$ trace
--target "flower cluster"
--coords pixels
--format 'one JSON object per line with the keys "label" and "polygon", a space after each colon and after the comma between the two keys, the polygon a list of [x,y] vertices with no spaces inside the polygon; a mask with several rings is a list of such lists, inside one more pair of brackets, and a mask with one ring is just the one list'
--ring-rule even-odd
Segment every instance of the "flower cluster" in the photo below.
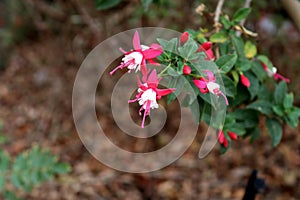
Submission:
{"label": "flower cluster", "polygon": [[[185,105],[190,107],[191,112],[197,121],[200,119],[205,122],[210,124],[216,131],[218,142],[223,153],[230,147],[231,143],[239,138],[251,137],[251,140],[255,140],[261,131],[258,127],[262,114],[272,140],[272,146],[278,145],[282,136],[282,123],[286,123],[291,126],[296,127],[299,121],[300,109],[293,105],[293,94],[288,92],[286,83],[291,81],[277,72],[277,69],[266,56],[257,54],[257,47],[249,39],[245,42],[235,34],[235,27],[230,25],[227,30],[213,34],[208,38],[200,31],[183,32],[180,37],[167,40],[157,38],[158,44],[153,44],[149,46],[141,45],[138,32],[135,32],[133,39],[133,49],[127,52],[120,48],[124,54],[121,64],[110,72],[112,76],[116,71],[126,68],[130,72],[140,72],[142,76],[137,78],[137,93],[134,99],[128,101],[128,103],[137,102],[140,106],[139,113],[142,117],[141,128],[145,127],[145,120],[151,110],[159,107],[157,101],[165,95],[168,103],[174,101],[177,95],[182,94],[186,95],[184,99]],[[208,94],[225,101],[226,107],[225,121],[218,117],[211,124],[211,109],[216,109],[215,105],[223,105],[218,102],[209,100]],[[169,84],[166,89],[158,89],[162,77],[169,77]],[[274,78],[273,86],[268,87],[267,81],[268,77]],[[146,64],[156,65],[161,67],[151,70]],[[195,109],[194,102],[198,103],[199,110]],[[192,87],[184,87],[187,82]]]}
{"label": "flower cluster", "polygon": [[127,102],[132,103],[137,101],[141,107],[138,114],[142,115],[142,111],[144,111],[141,127],[144,128],[145,119],[147,115],[150,115],[150,109],[158,108],[157,100],[161,99],[161,97],[171,93],[176,89],[158,89],[158,86],[161,79],[157,77],[157,73],[155,69],[151,72],[147,69],[147,62],[151,64],[157,65],[157,63],[153,60],[163,52],[161,45],[155,44],[150,45],[150,47],[140,44],[140,40],[138,32],[135,32],[133,39],[133,47],[134,49],[128,52],[124,51],[121,47],[120,50],[125,54],[120,65],[110,72],[110,75],[113,75],[117,70],[122,69],[127,67],[129,74],[132,70],[136,72],[141,71],[142,75],[142,81],[138,78],[137,80],[138,84],[138,88],[136,98]]}

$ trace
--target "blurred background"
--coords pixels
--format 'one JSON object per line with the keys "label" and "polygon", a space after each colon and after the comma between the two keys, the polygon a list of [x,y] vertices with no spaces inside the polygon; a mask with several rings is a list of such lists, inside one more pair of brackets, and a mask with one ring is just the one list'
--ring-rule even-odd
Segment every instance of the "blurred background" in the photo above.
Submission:
{"label": "blurred background", "polygon": [[[258,140],[251,142],[247,139],[235,142],[230,150],[221,156],[217,147],[205,160],[198,160],[197,155],[203,137],[200,133],[188,151],[177,162],[159,171],[145,174],[131,174],[119,172],[102,165],[87,152],[77,135],[73,122],[71,105],[72,89],[76,73],[85,57],[96,45],[110,36],[129,29],[148,26],[155,26],[168,28],[182,32],[186,29],[212,28],[214,11],[217,4],[217,0],[154,0],[149,5],[136,0],[108,1],[114,5],[105,7],[104,1],[82,0],[0,0],[0,122],[2,126],[0,133],[8,138],[8,142],[3,146],[11,155],[15,155],[35,144],[47,147],[62,160],[71,164],[72,169],[70,173],[43,184],[28,194],[16,190],[16,193],[25,199],[120,199],[124,200],[155,199],[242,199],[249,175],[253,169],[257,169],[260,177],[266,181],[266,189],[256,198],[273,200],[300,199],[300,127],[293,129],[285,127],[282,143],[275,149],[271,148],[269,136],[264,132]],[[245,25],[249,29],[259,34],[256,40],[260,52],[267,55],[283,75],[291,79],[289,89],[294,92],[297,105],[300,106],[300,76],[300,55],[299,10],[288,1],[271,0],[267,1],[253,0],[251,4],[252,12]],[[110,138],[127,148],[136,151],[162,146],[172,138],[172,124],[168,125],[167,133],[145,142],[131,141],[114,133],[117,128],[112,121],[111,116],[102,116],[98,117],[109,129]],[[223,12],[231,14],[244,5],[244,0],[225,1]],[[95,108],[100,111],[110,106],[110,100],[99,95]],[[202,2],[207,8],[201,17],[195,10]]]}

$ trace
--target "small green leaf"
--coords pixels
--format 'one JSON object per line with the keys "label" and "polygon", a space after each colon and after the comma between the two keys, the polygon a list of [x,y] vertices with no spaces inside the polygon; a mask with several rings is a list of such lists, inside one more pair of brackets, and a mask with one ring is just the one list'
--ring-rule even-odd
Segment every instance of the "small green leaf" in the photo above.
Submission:
{"label": "small green leaf", "polygon": [[251,8],[241,8],[235,12],[233,17],[233,21],[237,23],[241,21],[247,17],[250,13],[251,12]]}
{"label": "small green leaf", "polygon": [[250,41],[246,41],[244,48],[245,54],[246,57],[249,58],[253,58],[257,53],[257,49],[255,45],[256,44],[254,44]]}
{"label": "small green leaf", "polygon": [[276,147],[280,142],[282,137],[282,128],[281,124],[277,119],[273,118],[267,118],[266,120],[266,124],[269,134],[271,137],[272,143],[272,147]]}
{"label": "small green leaf", "polygon": [[194,39],[189,38],[189,39],[183,46],[178,48],[179,54],[179,55],[187,60],[189,60],[192,55],[198,50],[198,46],[196,42],[196,41],[192,40]]}
{"label": "small green leaf", "polygon": [[281,105],[282,105],[285,97],[287,93],[287,85],[285,81],[281,81],[278,85],[277,83],[274,93],[274,99],[276,104]]}
{"label": "small green leaf", "polygon": [[258,54],[257,59],[263,63],[272,71],[273,67],[274,67],[272,63],[269,59],[269,58],[264,55],[259,55]]}
{"label": "small green leaf", "polygon": [[95,0],[96,4],[96,8],[99,10],[104,10],[109,9],[118,5],[121,1],[122,0]]}
{"label": "small green leaf", "polygon": [[287,122],[289,126],[293,127],[297,127],[299,122],[300,113],[300,109],[296,107],[293,107],[292,111],[289,113],[286,121]]}
{"label": "small green leaf", "polygon": [[224,32],[217,32],[210,36],[210,41],[214,43],[222,43],[226,42],[228,37],[227,36]]}
{"label": "small green leaf", "polygon": [[272,104],[270,102],[262,100],[257,100],[259,101],[256,101],[248,105],[246,108],[251,109],[257,110],[258,111],[264,114],[268,115],[272,115],[273,113],[272,108]]}
{"label": "small green leaf", "polygon": [[216,63],[223,72],[226,73],[230,71],[235,64],[237,60],[237,54],[227,54],[229,55],[224,55],[219,58],[216,62]]}
{"label": "small green leaf", "polygon": [[220,20],[222,24],[223,24],[225,29],[227,30],[231,27],[231,23],[228,15],[224,15],[226,16],[222,15],[221,18],[221,20]]}

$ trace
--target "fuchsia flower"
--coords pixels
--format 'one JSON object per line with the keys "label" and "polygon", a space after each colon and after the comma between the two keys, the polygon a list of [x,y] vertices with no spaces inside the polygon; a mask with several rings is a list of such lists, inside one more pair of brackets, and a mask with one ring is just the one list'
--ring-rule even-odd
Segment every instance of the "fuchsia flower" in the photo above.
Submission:
{"label": "fuchsia flower", "polygon": [[220,90],[220,85],[214,82],[216,81],[214,74],[212,72],[208,70],[204,70],[204,71],[207,75],[207,78],[203,78],[203,77],[198,80],[193,80],[195,85],[200,89],[200,92],[204,94],[210,92],[217,96],[222,95],[224,98],[226,102],[226,105],[228,105],[228,101],[226,96]]}
{"label": "fuchsia flower", "polygon": [[189,37],[189,33],[186,31],[183,33],[182,34],[180,37],[180,41],[181,45],[182,45],[187,42]]}
{"label": "fuchsia flower", "polygon": [[124,54],[124,56],[120,65],[110,72],[110,75],[113,75],[118,69],[122,69],[126,67],[127,67],[129,71],[127,72],[136,71],[142,71],[142,73],[147,73],[146,65],[146,61],[150,62],[152,64],[154,63],[153,59],[160,55],[163,51],[161,46],[157,44],[151,44],[150,47],[144,45],[140,45],[140,41],[138,32],[136,31],[133,38],[133,47],[134,49],[128,52],[124,51],[121,47],[120,49]]}
{"label": "fuchsia flower", "polygon": [[215,58],[214,54],[212,50],[212,42],[205,42],[198,48],[198,52],[203,52],[203,50],[206,54],[206,58],[207,56],[206,60],[215,60]]}
{"label": "fuchsia flower", "polygon": [[227,131],[228,135],[231,139],[232,140],[237,140],[238,138],[237,134],[233,132],[229,131],[228,132]]}
{"label": "fuchsia flower", "polygon": [[250,81],[245,75],[241,74],[240,76],[241,82],[245,87],[249,88],[251,84],[250,85]]}
{"label": "fuchsia flower", "polygon": [[183,67],[183,74],[187,75],[191,74],[191,70],[190,66],[186,65]]}
{"label": "fuchsia flower", "polygon": [[275,67],[271,68],[273,69],[271,70],[267,67],[265,63],[261,63],[262,66],[266,72],[269,77],[273,77],[276,81],[278,80],[282,80],[288,83],[290,82],[290,79],[289,79],[278,73],[277,72],[277,68]]}
{"label": "fuchsia flower", "polygon": [[219,130],[218,136],[218,140],[220,144],[222,144],[226,149],[228,146],[228,141],[225,136],[223,131],[221,130]]}
{"label": "fuchsia flower", "polygon": [[[218,140],[220,144],[222,144],[226,149],[228,146],[228,141],[224,134],[223,130],[219,130],[218,136]],[[237,134],[233,132],[228,131],[227,133],[231,140],[237,140],[238,138]]]}
{"label": "fuchsia flower", "polygon": [[151,114],[150,113],[150,109],[158,108],[158,105],[156,100],[160,99],[161,97],[167,95],[171,93],[175,90],[175,88],[163,89],[159,89],[157,88],[161,79],[157,78],[157,74],[155,68],[150,74],[148,78],[147,79],[147,74],[143,74],[143,79],[141,80],[145,81],[145,83],[141,83],[140,79],[138,77],[138,86],[139,86],[138,90],[138,94],[137,94],[135,99],[127,101],[130,103],[138,101],[139,105],[141,105],[139,112],[141,116],[141,111],[144,110],[144,113],[141,127],[144,128],[144,124],[146,116]]}

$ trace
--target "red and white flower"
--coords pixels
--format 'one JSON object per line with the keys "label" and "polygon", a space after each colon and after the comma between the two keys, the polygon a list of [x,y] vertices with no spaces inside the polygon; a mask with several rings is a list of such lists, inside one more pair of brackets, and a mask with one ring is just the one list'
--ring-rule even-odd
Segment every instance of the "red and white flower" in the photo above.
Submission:
{"label": "red and white flower", "polygon": [[227,98],[221,90],[220,92],[220,85],[215,82],[216,80],[214,75],[213,72],[212,72],[208,70],[204,70],[204,71],[207,75],[207,77],[205,78],[203,77],[198,80],[193,80],[195,85],[199,88],[200,92],[204,94],[210,92],[217,96],[221,95],[222,96],[223,96],[226,102],[226,106],[227,105],[229,104]]}
{"label": "red and white flower", "polygon": [[124,51],[121,47],[120,49],[124,54],[124,56],[120,65],[110,72],[110,75],[112,75],[119,69],[127,68],[129,70],[128,72],[134,71],[136,72],[140,70],[143,74],[148,72],[147,71],[146,66],[146,61],[147,61],[152,64],[156,63],[152,60],[154,59],[162,53],[163,51],[161,46],[157,44],[151,44],[150,47],[143,45],[140,44],[140,40],[138,32],[136,31],[133,38],[133,50],[132,50],[128,52]]}
{"label": "red and white flower", "polygon": [[138,94],[137,94],[135,99],[127,101],[130,103],[138,101],[139,105],[141,105],[141,107],[139,111],[139,112],[141,116],[141,111],[145,110],[144,111],[141,128],[144,128],[144,124],[146,116],[151,114],[150,113],[150,109],[158,108],[158,105],[157,100],[161,98],[161,97],[169,94],[176,90],[172,88],[168,89],[159,89],[157,88],[161,79],[157,77],[157,73],[155,69],[150,73],[150,74],[147,78],[147,74],[143,74],[143,82],[145,79],[145,83],[142,83],[138,77],[138,86],[139,86],[138,90]]}
{"label": "red and white flower", "polygon": [[265,63],[261,63],[262,65],[262,66],[266,72],[269,77],[273,77],[276,81],[278,80],[282,80],[288,83],[290,82],[290,79],[289,79],[278,73],[277,72],[277,68],[275,67],[273,67],[271,71],[270,67],[269,69]]}

